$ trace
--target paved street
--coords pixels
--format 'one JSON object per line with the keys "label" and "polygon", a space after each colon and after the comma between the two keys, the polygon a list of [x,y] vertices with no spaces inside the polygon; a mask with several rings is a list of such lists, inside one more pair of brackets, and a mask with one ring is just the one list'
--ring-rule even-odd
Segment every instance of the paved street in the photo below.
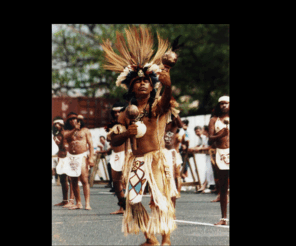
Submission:
{"label": "paved street", "polygon": [[[76,210],[69,210],[65,208],[53,206],[53,205],[62,201],[62,197],[61,186],[57,186],[53,183],[52,188],[52,245],[139,245],[145,241],[143,233],[136,235],[132,234],[125,237],[121,231],[122,221],[122,215],[110,215],[110,213],[118,209],[117,199],[109,190],[102,185],[95,184],[90,190],[90,202],[92,209],[89,211],[84,209]],[[225,226],[213,226],[221,218],[220,205],[219,201],[215,203],[209,202],[216,197],[216,194],[195,194],[192,192],[182,192],[176,204],[176,218],[177,228],[171,235],[171,239],[172,245],[229,245],[229,225]],[[150,196],[148,195],[143,197],[143,203],[149,214],[150,210],[148,204],[150,200]],[[80,189],[83,207],[85,205],[82,186]],[[161,242],[161,235],[157,235],[157,239]],[[229,204],[228,206],[228,215],[229,213]]]}

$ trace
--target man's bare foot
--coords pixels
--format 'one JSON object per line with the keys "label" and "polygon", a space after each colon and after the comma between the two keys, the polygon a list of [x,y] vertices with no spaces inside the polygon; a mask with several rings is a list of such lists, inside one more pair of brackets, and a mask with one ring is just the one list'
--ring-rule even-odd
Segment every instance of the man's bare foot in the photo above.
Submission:
{"label": "man's bare foot", "polygon": [[68,208],[69,210],[82,209],[83,208],[82,204],[77,204],[79,205],[74,205]]}
{"label": "man's bare foot", "polygon": [[157,245],[161,245],[160,244],[155,236],[156,235],[152,235],[148,238],[147,239],[147,234],[145,236],[145,233],[144,232],[145,237],[146,237],[146,242],[145,242],[139,246]]}
{"label": "man's bare foot", "polygon": [[85,208],[85,210],[91,210],[93,209],[89,206],[91,205],[87,205]]}
{"label": "man's bare foot", "polygon": [[53,205],[56,206],[63,206],[68,204],[68,201],[61,201],[63,202]]}
{"label": "man's bare foot", "polygon": [[162,244],[160,245],[171,245],[170,236],[170,234],[162,234]]}
{"label": "man's bare foot", "polygon": [[67,204],[62,207],[64,208],[68,208],[74,205],[74,199],[70,199],[68,203]]}
{"label": "man's bare foot", "polygon": [[124,211],[122,207],[120,207],[120,209],[114,212],[109,213],[111,214],[124,214]]}
{"label": "man's bare foot", "polygon": [[228,219],[224,218],[220,219],[221,220],[217,223],[213,225],[227,225],[227,223]]}
{"label": "man's bare foot", "polygon": [[220,195],[219,195],[215,198],[217,199],[215,199],[210,202],[219,202],[220,200]]}
{"label": "man's bare foot", "polygon": [[155,241],[150,240],[152,239],[147,239],[146,242],[145,242],[139,246],[145,246],[154,245],[158,245],[159,246],[160,244],[157,240]]}

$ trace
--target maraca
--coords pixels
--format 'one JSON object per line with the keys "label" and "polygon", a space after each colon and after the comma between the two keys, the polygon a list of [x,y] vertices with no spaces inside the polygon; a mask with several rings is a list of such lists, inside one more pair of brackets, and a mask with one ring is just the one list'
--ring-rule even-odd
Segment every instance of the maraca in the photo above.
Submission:
{"label": "maraca", "polygon": [[[134,123],[135,120],[139,114],[139,111],[137,106],[130,104],[131,105],[127,106],[125,113],[127,118],[131,121],[131,124]],[[136,138],[134,136],[132,138],[131,136],[132,146],[135,151],[136,149],[137,151]]]}

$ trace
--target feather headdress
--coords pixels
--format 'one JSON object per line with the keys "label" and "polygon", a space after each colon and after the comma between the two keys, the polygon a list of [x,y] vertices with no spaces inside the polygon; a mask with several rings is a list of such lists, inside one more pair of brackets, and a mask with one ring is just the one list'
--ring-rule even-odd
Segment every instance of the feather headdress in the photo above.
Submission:
{"label": "feather headdress", "polygon": [[117,78],[116,85],[128,89],[134,78],[141,77],[149,77],[154,87],[158,79],[158,73],[161,72],[160,66],[162,65],[162,58],[169,46],[168,40],[163,40],[157,32],[158,44],[158,49],[154,56],[153,44],[153,37],[149,29],[140,26],[138,31],[136,27],[129,27],[125,29],[127,44],[122,33],[116,32],[116,40],[115,47],[120,54],[115,53],[109,40],[103,41],[102,46],[105,53],[106,63],[103,67],[107,70],[110,70],[121,74]]}

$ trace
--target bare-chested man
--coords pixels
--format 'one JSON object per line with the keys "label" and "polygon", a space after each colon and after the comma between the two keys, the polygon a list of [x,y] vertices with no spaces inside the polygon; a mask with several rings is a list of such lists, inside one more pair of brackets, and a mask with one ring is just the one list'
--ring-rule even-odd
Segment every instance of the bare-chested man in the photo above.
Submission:
{"label": "bare-chested man", "polygon": [[[123,214],[125,209],[125,200],[122,181],[122,171],[125,159],[125,143],[121,144],[123,145],[117,146],[112,146],[112,144],[111,143],[112,152],[110,158],[111,169],[113,182],[113,186],[118,200],[119,209],[115,211],[110,213],[111,214]],[[107,141],[111,142],[111,136],[113,132],[117,133],[117,129],[116,125],[118,125],[118,119],[120,112],[124,109],[126,105],[120,102],[116,102],[113,106],[111,112],[112,118],[113,118],[112,122],[108,125],[106,131],[108,132],[107,137]]]}
{"label": "bare-chested man", "polygon": [[230,128],[229,119],[230,113],[229,100],[229,96],[223,96],[219,98],[218,103],[214,109],[209,124],[209,141],[210,145],[215,144],[216,150],[216,161],[220,194],[220,204],[222,216],[221,220],[214,225],[227,225],[227,198],[228,184],[230,163],[230,159],[229,153],[230,143],[229,139],[230,133]]}
{"label": "bare-chested man", "polygon": [[74,201],[74,195],[71,183],[70,184],[70,201],[68,201],[68,192],[69,188],[68,184],[67,177],[64,167],[64,164],[66,160],[68,145],[64,137],[64,122],[62,118],[63,117],[58,116],[53,119],[53,130],[54,140],[57,145],[59,149],[58,154],[58,164],[56,168],[56,171],[60,178],[60,180],[62,191],[63,201],[60,203],[53,205],[56,206],[64,206]]}
{"label": "bare-chested man", "polygon": [[88,180],[89,172],[90,167],[94,166],[94,152],[92,138],[90,131],[84,126],[83,117],[79,119],[77,114],[71,111],[67,116],[67,120],[65,125],[65,129],[66,135],[70,130],[74,131],[69,137],[65,137],[69,145],[68,152],[68,157],[69,167],[68,174],[71,178],[74,193],[76,200],[76,205],[71,206],[69,209],[80,209],[84,207],[81,202],[80,191],[78,184],[78,179],[80,176],[80,180],[83,186],[83,190],[85,199],[85,210],[91,210],[90,203],[90,188]]}
{"label": "bare-chested man", "polygon": [[[171,107],[171,82],[169,72],[162,70],[161,62],[164,62],[164,55],[167,54],[166,59],[172,58],[174,63],[177,57],[176,54],[166,53],[169,44],[167,40],[162,40],[158,34],[158,51],[152,50],[153,44],[153,36],[149,29],[141,26],[139,28],[133,27],[125,29],[127,40],[121,33],[117,33],[117,41],[115,46],[121,55],[116,54],[109,41],[103,41],[102,47],[105,53],[106,60],[105,69],[121,73],[117,78],[116,85],[125,87],[128,91],[124,98],[129,101],[129,106],[118,116],[118,134],[112,132],[111,139],[112,146],[119,146],[126,142],[130,139],[132,152],[126,152],[126,159],[123,171],[123,175],[126,185],[126,208],[123,219],[123,231],[126,235],[132,233],[136,234],[141,230],[144,234],[146,241],[143,245],[160,245],[155,236],[156,233],[161,233],[162,237],[162,245],[171,245],[170,238],[170,234],[176,227],[174,216],[175,210],[170,195],[172,175],[170,171],[170,166],[167,162],[165,156],[167,152],[164,142],[164,134]],[[151,213],[150,217],[141,202],[144,189],[148,181],[153,201],[150,203]],[[162,96],[158,98],[158,94],[155,92],[154,87],[159,80],[164,90]],[[133,141],[136,137],[136,143]],[[137,114],[139,112],[138,116],[134,118]]]}
{"label": "bare-chested man", "polygon": [[[131,219],[135,221],[142,221],[143,224],[138,225],[143,232],[146,238],[146,245],[158,243],[153,231],[162,233],[162,243],[170,244],[170,231],[176,228],[173,220],[174,212],[172,208],[173,204],[170,203],[165,195],[166,193],[165,188],[170,179],[163,178],[166,172],[169,174],[169,164],[162,159],[164,143],[163,137],[166,124],[166,111],[170,106],[170,101],[171,91],[169,74],[165,72],[158,78],[165,86],[164,92],[157,105],[158,111],[156,116],[149,118],[147,112],[152,109],[148,101],[153,88],[149,78],[137,78],[133,81],[132,90],[135,94],[137,101],[139,112],[143,115],[141,120],[147,128],[146,132],[144,136],[136,139],[137,149],[133,151],[130,157],[126,168],[133,168],[127,173],[128,179],[127,208],[131,210],[125,215],[126,229],[128,233],[133,228],[132,224],[136,222],[128,221]],[[123,112],[119,117],[119,122],[128,129],[122,134],[114,134],[110,137],[112,146],[117,146],[121,145],[129,138],[137,135],[137,125],[131,124],[129,120]],[[165,225],[161,225],[157,228],[151,223],[162,224],[155,221],[160,217],[150,218],[145,209],[141,203],[143,192],[148,179],[152,191],[153,201],[150,206],[153,211],[152,213],[159,214],[158,216],[165,216],[170,223]],[[149,231],[149,221],[151,224],[152,230]],[[160,206],[165,206],[166,209],[162,208],[160,213]],[[151,174],[154,178],[149,178]],[[168,226],[172,227],[166,230]],[[171,189],[167,187],[167,190]]]}
{"label": "bare-chested man", "polygon": [[167,124],[166,126],[164,138],[165,144],[165,148],[169,150],[170,157],[169,155],[168,157],[170,162],[172,166],[172,171],[176,187],[173,188],[172,191],[176,191],[171,194],[171,195],[174,206],[175,208],[176,202],[176,198],[180,197],[181,186],[181,182],[180,167],[183,161],[179,152],[179,145],[181,141],[182,140],[177,138],[177,130],[182,127],[183,127],[183,123],[181,120],[179,115],[178,114],[176,118],[173,114],[172,117],[172,121]]}

